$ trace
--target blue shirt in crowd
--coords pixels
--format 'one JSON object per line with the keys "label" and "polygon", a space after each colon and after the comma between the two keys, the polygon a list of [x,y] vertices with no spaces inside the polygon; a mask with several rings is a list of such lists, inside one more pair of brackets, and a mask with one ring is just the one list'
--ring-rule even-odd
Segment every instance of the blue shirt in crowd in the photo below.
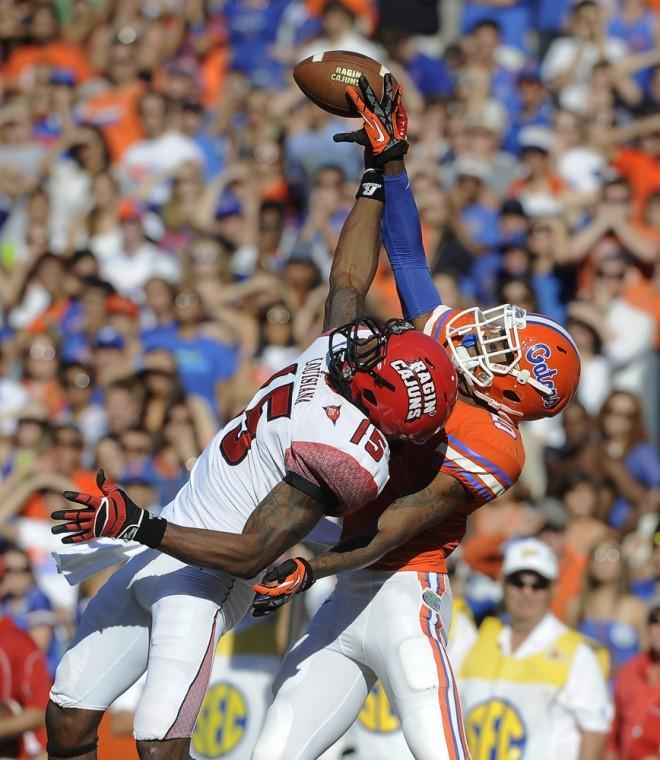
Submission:
{"label": "blue shirt in crowd", "polygon": [[216,400],[216,386],[217,382],[231,378],[238,369],[238,351],[237,347],[227,345],[213,338],[202,335],[187,339],[180,336],[175,325],[151,329],[143,334],[142,339],[145,352],[157,349],[163,349],[172,353],[176,361],[178,372],[184,392],[204,398],[217,415],[218,411]]}
{"label": "blue shirt in crowd", "polygon": [[241,71],[250,77],[253,84],[263,87],[280,87],[282,82],[283,65],[271,56],[269,49],[276,42],[278,28],[283,14],[290,0],[270,0],[261,7],[257,7],[242,0],[228,0],[222,9],[226,21],[232,55],[231,68]]}
{"label": "blue shirt in crowd", "polygon": [[425,98],[450,96],[453,90],[453,82],[451,73],[447,65],[443,60],[431,57],[422,53],[417,53],[406,65],[406,70],[416,87]]}
{"label": "blue shirt in crowd", "polygon": [[475,25],[484,20],[492,20],[498,23],[502,37],[502,44],[516,48],[522,51],[526,51],[528,47],[527,37],[532,25],[531,8],[531,0],[518,0],[511,5],[504,7],[498,7],[473,1],[465,3],[463,17],[463,33],[469,33]]}

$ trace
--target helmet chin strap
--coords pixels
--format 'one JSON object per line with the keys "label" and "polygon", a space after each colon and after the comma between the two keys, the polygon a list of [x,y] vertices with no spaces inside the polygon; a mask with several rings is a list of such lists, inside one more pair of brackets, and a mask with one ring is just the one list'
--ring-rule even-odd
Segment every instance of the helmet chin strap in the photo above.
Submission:
{"label": "helmet chin strap", "polygon": [[522,370],[512,369],[511,373],[521,385],[528,384],[543,395],[552,395],[552,390],[532,376],[528,369]]}
{"label": "helmet chin strap", "polygon": [[479,391],[472,385],[471,386],[474,396],[484,401],[488,406],[497,411],[502,411],[509,415],[517,417],[522,416],[523,413],[512,409],[508,406],[492,399],[485,394]]}

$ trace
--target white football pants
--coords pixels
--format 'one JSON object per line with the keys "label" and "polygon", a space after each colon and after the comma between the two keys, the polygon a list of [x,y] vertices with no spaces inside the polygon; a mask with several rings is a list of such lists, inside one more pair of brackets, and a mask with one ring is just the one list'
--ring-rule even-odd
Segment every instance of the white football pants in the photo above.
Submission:
{"label": "white football pants", "polygon": [[153,549],[146,549],[113,574],[86,608],[74,639],[58,667],[50,698],[61,707],[104,710],[147,671],[146,683],[135,714],[134,735],[138,740],[157,740],[187,737],[191,735],[208,683],[216,647],[221,635],[234,626],[246,612],[254,596],[250,583],[220,572],[193,567]]}
{"label": "white football pants", "polygon": [[316,614],[303,638],[289,651],[276,677],[273,688],[275,699],[268,711],[263,729],[252,756],[253,760],[314,760],[346,732],[357,716],[367,695],[377,678],[381,681],[393,708],[399,717],[407,744],[416,760],[469,760],[456,685],[445,647],[451,621],[452,603],[447,575],[403,571],[395,573],[365,571],[340,575],[336,589]]}

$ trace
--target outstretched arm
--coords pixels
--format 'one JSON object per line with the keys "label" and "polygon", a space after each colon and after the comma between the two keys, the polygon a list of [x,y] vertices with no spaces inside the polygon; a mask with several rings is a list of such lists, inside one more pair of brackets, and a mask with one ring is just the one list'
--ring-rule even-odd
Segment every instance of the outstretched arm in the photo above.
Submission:
{"label": "outstretched arm", "polygon": [[458,480],[443,473],[438,473],[434,479],[422,490],[396,500],[382,513],[371,530],[342,542],[327,552],[309,561],[315,578],[323,577],[362,568],[374,563],[391,551],[420,533],[444,521],[467,502],[468,494]]}
{"label": "outstretched arm", "polygon": [[412,192],[403,160],[387,165],[384,178],[385,196],[385,207],[382,224],[382,231],[385,248],[390,261],[403,311],[404,317],[413,323],[416,329],[423,330],[434,309],[441,304],[441,300],[430,274],[422,241],[422,233],[419,215]]}
{"label": "outstretched arm", "polygon": [[380,225],[383,209],[383,202],[367,197],[358,197],[342,228],[332,265],[330,276],[330,288],[325,307],[324,331],[330,330],[352,321],[364,313],[364,300],[375,274],[380,243]]}
{"label": "outstretched arm", "polygon": [[402,158],[408,147],[406,140],[407,116],[401,104],[401,86],[394,87],[391,76],[387,73],[384,78],[383,97],[378,101],[365,76],[360,76],[359,89],[348,87],[346,92],[363,118],[363,128],[354,132],[337,134],[334,138],[336,142],[355,142],[365,147],[365,164],[373,168],[364,173],[358,192],[358,199],[342,230],[330,277],[330,291],[326,306],[324,329],[331,329],[353,320],[364,313],[364,299],[375,273],[380,245],[380,224],[385,196],[383,175],[394,177],[404,170]]}
{"label": "outstretched arm", "polygon": [[364,146],[369,165],[380,168],[383,185],[382,196],[385,203],[381,226],[385,247],[392,266],[405,318],[412,322],[416,328],[422,330],[431,314],[441,301],[430,275],[422,242],[421,226],[418,212],[410,187],[403,159],[408,149],[407,136],[408,118],[401,99],[402,93],[400,86],[395,89],[390,74],[385,74],[382,100],[378,101],[366,78],[362,75],[359,80],[359,90],[349,86],[346,92],[363,118],[364,126],[359,131],[334,135],[337,142],[356,142]]}
{"label": "outstretched arm", "polygon": [[137,541],[175,557],[189,564],[222,570],[240,578],[252,578],[275,561],[285,551],[293,546],[309,532],[324,514],[323,505],[320,500],[284,481],[276,485],[257,507],[246,523],[242,534],[184,527],[152,515],[134,503],[127,494],[111,481],[106,479],[101,469],[97,476],[97,484],[103,496],[67,491],[63,493],[66,498],[84,507],[57,511],[52,514],[52,519],[64,521],[51,529],[54,534],[64,534],[63,544],[77,543],[103,537]]}
{"label": "outstretched arm", "polygon": [[185,527],[169,522],[158,549],[189,564],[219,569],[241,578],[252,578],[272,564],[284,553],[306,536],[324,514],[322,504],[317,500],[285,482],[280,482],[263,500],[247,521],[242,534],[232,533]]}
{"label": "outstretched arm", "polygon": [[327,552],[307,561],[301,559],[289,560],[268,572],[259,585],[254,587],[258,594],[253,606],[253,615],[260,616],[269,614],[284,604],[295,594],[308,588],[316,579],[369,566],[391,551],[420,533],[446,520],[468,501],[469,495],[458,480],[444,473],[438,473],[432,481],[418,492],[396,500],[382,513],[375,524],[365,532],[340,543]]}

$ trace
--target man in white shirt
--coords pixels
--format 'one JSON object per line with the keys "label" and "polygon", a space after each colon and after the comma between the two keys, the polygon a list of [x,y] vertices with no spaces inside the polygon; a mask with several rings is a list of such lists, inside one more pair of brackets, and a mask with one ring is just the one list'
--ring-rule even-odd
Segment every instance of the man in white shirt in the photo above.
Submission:
{"label": "man in white shirt", "polygon": [[514,756],[520,760],[601,760],[612,716],[612,709],[605,676],[589,640],[563,624],[549,612],[558,570],[557,558],[549,547],[536,538],[517,540],[509,546],[503,559],[504,603],[511,622],[505,624],[494,618],[488,618],[482,623],[476,643],[457,667],[466,732],[473,760],[505,760]]}
{"label": "man in white shirt", "polygon": [[125,201],[120,205],[118,216],[121,226],[122,245],[120,250],[100,258],[100,265],[103,278],[112,284],[119,293],[139,303],[144,302],[144,287],[150,278],[160,277],[172,283],[177,282],[179,278],[179,264],[174,256],[160,249],[146,238],[143,226],[143,213],[140,207],[131,201]]}
{"label": "man in white shirt", "polygon": [[300,53],[301,60],[309,56],[333,50],[347,50],[354,51],[381,61],[385,56],[385,52],[381,46],[368,40],[356,29],[355,16],[349,7],[339,0],[329,0],[324,4],[321,16],[321,21],[323,28],[323,36],[311,42],[302,49]]}
{"label": "man in white shirt", "polygon": [[579,0],[574,6],[569,24],[569,36],[562,36],[551,44],[542,63],[541,74],[543,82],[552,90],[558,93],[562,107],[582,113],[588,101],[589,83],[593,67],[598,61],[603,60],[614,63],[624,57],[627,51],[626,42],[606,35],[606,23],[601,6],[594,0]]}
{"label": "man in white shirt", "polygon": [[146,138],[135,143],[128,149],[122,158],[121,169],[129,189],[133,189],[140,185],[144,188],[148,182],[152,188],[146,187],[149,203],[156,206],[162,206],[170,197],[170,185],[168,181],[179,166],[189,160],[202,165],[204,161],[203,154],[194,140],[175,130],[168,128],[168,118],[167,103],[163,95],[155,92],[147,92],[140,101],[140,116]]}

